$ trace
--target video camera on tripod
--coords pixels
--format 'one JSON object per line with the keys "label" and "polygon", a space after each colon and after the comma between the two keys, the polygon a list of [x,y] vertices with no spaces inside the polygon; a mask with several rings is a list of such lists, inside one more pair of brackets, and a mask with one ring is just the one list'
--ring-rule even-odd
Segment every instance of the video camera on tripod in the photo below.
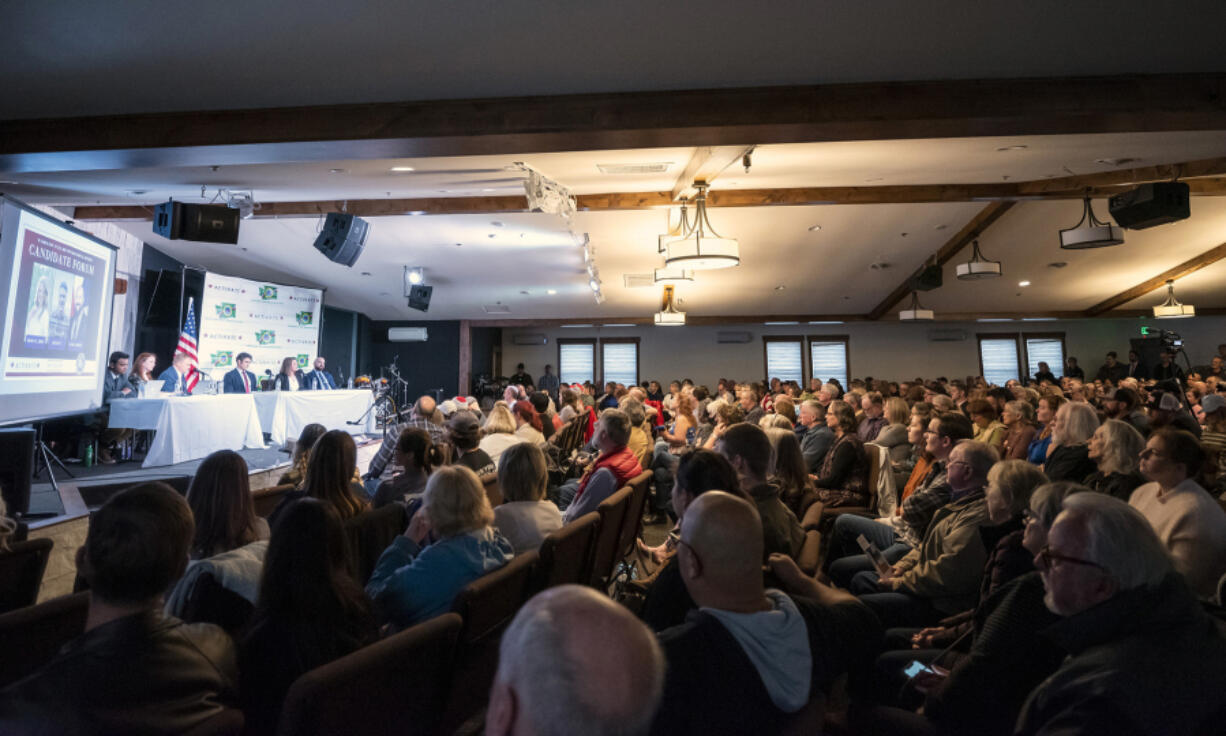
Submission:
{"label": "video camera on tripod", "polygon": [[1163,351],[1175,353],[1181,351],[1183,347],[1183,340],[1181,335],[1171,330],[1142,326],[1141,331],[1142,337],[1156,338],[1160,338]]}

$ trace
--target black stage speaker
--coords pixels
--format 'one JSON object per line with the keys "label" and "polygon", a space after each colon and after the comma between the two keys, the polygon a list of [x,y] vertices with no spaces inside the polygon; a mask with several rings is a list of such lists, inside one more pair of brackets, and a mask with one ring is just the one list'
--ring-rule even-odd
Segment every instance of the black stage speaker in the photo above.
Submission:
{"label": "black stage speaker", "polygon": [[911,283],[912,289],[916,291],[927,291],[936,289],[942,286],[943,274],[942,267],[938,265],[931,265],[923,268],[913,276]]}
{"label": "black stage speaker", "polygon": [[338,213],[328,213],[322,230],[315,241],[314,246],[330,260],[351,268],[363,251],[370,225],[364,220],[353,215]]}
{"label": "black stage speaker", "polygon": [[433,287],[426,285],[415,285],[411,287],[408,299],[408,306],[413,309],[424,312],[428,311],[432,293]]}
{"label": "black stage speaker", "polygon": [[3,498],[9,517],[29,512],[31,484],[34,464],[35,430],[31,428],[6,428],[0,430],[0,481],[0,494]]}
{"label": "black stage speaker", "polygon": [[155,209],[153,228],[156,233],[168,239],[180,239],[193,241],[232,244],[238,243],[240,215],[239,210],[223,205],[201,205],[170,201],[159,205]]}
{"label": "black stage speaker", "polygon": [[1189,186],[1182,182],[1157,182],[1142,185],[1130,191],[1113,196],[1109,200],[1109,212],[1120,226],[1130,229],[1143,229],[1184,219],[1190,217]]}

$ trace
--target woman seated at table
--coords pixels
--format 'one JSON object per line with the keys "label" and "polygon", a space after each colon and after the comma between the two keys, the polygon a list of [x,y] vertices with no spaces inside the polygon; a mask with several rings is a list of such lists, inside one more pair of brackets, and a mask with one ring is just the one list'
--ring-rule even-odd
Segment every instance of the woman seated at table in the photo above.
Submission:
{"label": "woman seated at table", "polygon": [[291,391],[299,391],[304,384],[304,379],[302,371],[297,368],[297,362],[295,358],[291,356],[285,358],[282,363],[279,373],[274,377],[274,390]]}
{"label": "woman seated at table", "polygon": [[156,364],[156,356],[152,353],[145,352],[138,355],[128,376],[128,381],[131,386],[139,392],[141,386],[155,380],[154,371]]}
{"label": "woman seated at table", "polygon": [[333,505],[343,520],[351,518],[368,509],[368,503],[364,496],[357,494],[353,480],[356,470],[356,448],[352,437],[344,430],[331,430],[322,435],[311,449],[305,479],[300,489],[287,492],[269,517],[269,525],[275,528],[277,521],[284,512],[297,501],[305,497],[317,498]]}

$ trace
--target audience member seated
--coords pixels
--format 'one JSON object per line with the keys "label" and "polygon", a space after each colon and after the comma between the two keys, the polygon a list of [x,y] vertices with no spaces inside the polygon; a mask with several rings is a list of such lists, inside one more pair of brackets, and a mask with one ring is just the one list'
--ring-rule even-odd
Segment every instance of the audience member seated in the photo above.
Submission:
{"label": "audience member seated", "polygon": [[543,433],[543,424],[540,416],[530,402],[525,399],[517,402],[511,407],[513,417],[516,423],[515,435],[522,441],[538,444],[544,443],[546,439]]}
{"label": "audience member seated", "polygon": [[[742,490],[735,470],[725,457],[710,450],[697,450],[681,457],[675,476],[672,500],[679,519],[684,519],[686,510],[695,498],[708,491],[721,490],[752,501]],[[654,632],[681,624],[695,605],[685,588],[675,555],[677,533],[676,529],[665,543],[667,559],[647,588],[639,615]]]}
{"label": "audience member seated", "polygon": [[765,430],[772,447],[772,464],[768,477],[769,482],[779,489],[781,501],[800,518],[804,513],[800,508],[802,500],[807,497],[812,499],[815,489],[812,480],[808,474],[800,444],[795,433],[790,427],[772,427]]}
{"label": "audience member seated", "polygon": [[1006,429],[1001,445],[1002,459],[1026,459],[1030,444],[1038,433],[1034,420],[1034,409],[1028,402],[1020,400],[1008,401],[1002,414],[1002,422]]}
{"label": "audience member seated", "polygon": [[1139,456],[1145,446],[1145,439],[1133,426],[1117,419],[1108,419],[1096,429],[1088,445],[1088,458],[1096,463],[1098,469],[1084,479],[1084,484],[1092,490],[1108,494],[1127,502],[1133,491],[1146,481],[1138,470]]}
{"label": "audience member seated", "polygon": [[1057,393],[1049,393],[1040,398],[1037,406],[1036,417],[1039,427],[1038,432],[1028,448],[1027,459],[1034,464],[1043,465],[1047,457],[1051,442],[1055,423],[1055,417],[1060,407],[1065,403],[1065,399]]}
{"label": "audience member seated", "polygon": [[884,400],[884,416],[887,422],[871,442],[886,449],[888,453],[891,465],[903,461],[910,455],[912,447],[908,437],[908,425],[910,417],[910,409],[905,401],[897,397],[891,397]]}
{"label": "audience member seated", "polygon": [[710,431],[699,445],[705,449],[712,450],[718,440],[729,427],[744,421],[745,414],[739,403],[731,402],[712,402],[709,407],[714,407],[715,417],[715,422]]}
{"label": "audience member seated", "polygon": [[997,418],[996,410],[993,404],[983,399],[975,399],[967,402],[966,412],[971,419],[975,426],[974,440],[988,444],[1000,450],[1003,446],[1003,442],[1007,429]]}
{"label": "audience member seated", "polygon": [[[867,485],[869,468],[867,456],[862,442],[856,433],[855,417],[851,406],[842,401],[833,401],[827,411],[826,420],[835,438],[814,481],[816,488],[814,503],[821,503],[823,508],[836,508],[842,506],[864,506],[870,497]],[[806,502],[805,506],[813,505]]]}
{"label": "audience member seated", "polygon": [[553,419],[557,416],[550,409],[551,403],[549,395],[542,391],[538,391],[531,394],[529,398],[529,402],[538,416],[540,424],[540,430],[544,441],[548,441],[559,427],[555,425]]}
{"label": "audience member seated", "polygon": [[502,404],[496,404],[487,417],[483,427],[483,436],[479,444],[479,449],[486,453],[491,459],[496,469],[503,451],[512,445],[526,440],[516,434],[517,426],[516,421],[509,408]]}
{"label": "audience member seated", "polygon": [[554,503],[545,499],[548,478],[546,461],[543,451],[537,446],[530,443],[519,443],[504,451],[498,473],[498,481],[504,502],[493,509],[495,527],[511,544],[516,554],[538,549],[545,536],[563,525],[562,514]]}
{"label": "audience member seated", "polygon": [[[890,564],[894,564],[913,549],[919,547],[935,513],[950,501],[951,492],[947,475],[947,464],[952,450],[958,442],[969,439],[973,432],[971,422],[961,413],[945,412],[934,416],[924,434],[925,450],[933,461],[913,492],[905,494],[894,515],[873,520],[850,514],[841,515],[835,518],[829,550],[829,576],[837,586],[849,588],[856,573],[875,570],[870,558],[862,552],[857,540],[861,534],[879,549]],[[923,470],[918,464],[915,470]]]}
{"label": "audience member seated", "polygon": [[521,734],[609,736],[646,736],[660,702],[664,680],[664,658],[655,637],[623,607],[591,589],[573,584],[548,589],[525,603],[501,638],[498,668],[490,693],[485,726],[487,736],[517,736]]}
{"label": "audience member seated", "polygon": [[682,624],[659,634],[668,665],[663,699],[651,733],[667,735],[780,733],[789,720],[847,669],[851,660],[865,657],[879,634],[871,613],[849,596],[820,587],[802,574],[788,558],[772,557],[772,565],[786,584],[790,581],[817,600],[764,587],[762,568],[764,546],[762,527],[752,504],[730,494],[712,490],[693,500],[683,521],[677,561],[686,587],[699,609]]}
{"label": "audience member seated", "polygon": [[1187,431],[1199,438],[1202,432],[1200,425],[1189,411],[1182,404],[1177,393],[1156,391],[1151,394],[1151,400],[1149,406],[1149,415],[1151,431],[1166,427]]}
{"label": "audience member seated", "polygon": [[1097,414],[1088,403],[1070,401],[1060,407],[1055,416],[1051,443],[1042,469],[1051,481],[1068,481],[1080,483],[1096,470],[1096,465],[1088,456],[1089,451],[1088,444],[1099,424]]}
{"label": "audience member seated", "polygon": [[1226,643],[1181,576],[1175,575],[1168,552],[1143,517],[1123,502],[1103,494],[1081,493],[1067,498],[1036,561],[1042,571],[1047,607],[1064,619],[1043,632],[1070,655],[1059,668],[1030,694],[1014,731],[1020,736],[1060,733],[1141,734],[1194,734],[1220,731],[1221,724],[1208,722],[1226,707]]}
{"label": "audience member seated", "polygon": [[197,611],[193,620],[207,620],[223,625],[229,622],[241,624],[256,602],[260,578],[268,546],[269,527],[266,521],[255,514],[249,483],[248,466],[239,454],[230,450],[221,450],[210,455],[200,465],[189,487],[186,498],[193,513],[195,532],[187,570],[168,598],[166,613],[186,619],[188,598],[201,575],[208,572],[227,593],[219,604],[242,610],[226,611]]}
{"label": "audience member seated", "polygon": [[812,474],[818,473],[829,449],[834,442],[834,432],[826,423],[826,408],[816,400],[811,399],[802,402],[799,414],[799,423],[804,432],[800,438],[807,471]]}
{"label": "audience member seated", "polygon": [[371,462],[364,477],[367,482],[366,490],[369,496],[374,497],[379,482],[389,479],[401,471],[394,461],[396,448],[402,433],[405,429],[412,428],[422,429],[429,433],[432,441],[437,444],[445,440],[443,428],[432,420],[437,409],[435,398],[427,395],[419,397],[408,417],[397,423],[389,426],[385,429],[381,446],[375,457]]}
{"label": "audience member seated", "polygon": [[574,390],[569,388],[563,388],[560,392],[560,405],[559,416],[564,424],[568,423],[576,417],[586,413],[586,409],[580,397],[580,394]]}
{"label": "audience member seated", "polygon": [[927,626],[946,616],[971,608],[975,603],[987,554],[978,528],[988,520],[984,491],[988,473],[997,458],[995,450],[982,443],[963,440],[951,452],[948,467],[951,501],[936,512],[920,546],[907,553],[884,576],[872,571],[861,571],[852,578],[850,589],[875,611],[886,626]]}
{"label": "audience member seated", "polygon": [[466,467],[453,465],[438,468],[427,483],[422,506],[413,516],[404,534],[396,538],[379,559],[366,588],[381,619],[397,631],[448,611],[456,594],[472,581],[507,564],[515,555],[510,542],[491,526],[494,516],[480,480]]}
{"label": "audience member seated", "polygon": [[4,499],[0,495],[0,552],[10,551],[12,542],[18,531],[18,523],[7,515],[7,508]]}
{"label": "audience member seated", "polygon": [[858,407],[863,413],[863,417],[857,426],[857,435],[862,442],[871,442],[875,440],[880,432],[887,425],[888,420],[884,415],[884,399],[880,393],[873,391],[864,395]]}
{"label": "audience member seated", "polygon": [[481,432],[480,422],[472,411],[460,410],[449,417],[445,425],[445,436],[455,452],[451,462],[470,468],[481,478],[495,474],[497,469],[490,455],[480,448]]}
{"label": "audience member seated", "polygon": [[305,478],[310,451],[314,444],[327,430],[323,424],[312,423],[304,426],[294,445],[290,469],[281,475],[278,481],[278,485],[285,485],[290,484],[300,488]]}
{"label": "audience member seated", "polygon": [[1219,394],[1210,394],[1201,399],[1201,405],[1204,415],[1204,427],[1201,438],[1202,445],[1208,456],[1208,464],[1209,472],[1214,475],[1210,490],[1216,497],[1226,492],[1226,396]]}
{"label": "audience member seated", "polygon": [[746,423],[730,427],[717,442],[717,451],[726,458],[737,473],[741,488],[753,500],[761,519],[766,554],[780,553],[792,557],[798,555],[804,542],[804,532],[795,516],[780,499],[780,490],[767,480],[772,457],[771,443],[762,428]]}
{"label": "audience member seated", "polygon": [[353,481],[356,459],[356,449],[353,437],[343,430],[330,430],[320,437],[311,450],[305,479],[300,489],[287,492],[269,517],[269,525],[274,528],[279,518],[292,504],[305,497],[312,497],[332,504],[343,520],[351,518],[368,508],[368,501],[356,492]]}
{"label": "audience member seated", "polygon": [[627,446],[630,433],[630,421],[628,416],[619,409],[606,409],[601,413],[592,442],[599,454],[587,468],[579,480],[563,486],[560,491],[565,512],[563,516],[564,522],[568,523],[596,509],[600,503],[643,472],[643,468]]}
{"label": "audience member seated", "polygon": [[349,576],[348,547],[340,517],[333,506],[316,499],[305,499],[288,510],[278,524],[269,546],[259,590],[258,603],[250,626],[239,647],[242,701],[248,734],[273,734],[287,689],[301,674],[350,653],[379,638],[370,603],[360,585]]}
{"label": "audience member seated", "polygon": [[221,629],[211,624],[186,624],[162,613],[162,595],[184,571],[194,533],[194,522],[186,499],[166,484],[155,482],[134,486],[111,497],[91,518],[85,544],[77,552],[77,569],[89,585],[89,610],[83,635],[66,645],[52,661],[35,674],[0,691],[0,734],[181,734],[238,704],[235,645]]}
{"label": "audience member seated", "polygon": [[1226,572],[1226,514],[1221,505],[1196,482],[1207,456],[1194,436],[1181,430],[1162,428],[1151,435],[1141,456],[1140,471],[1150,482],[1136,489],[1128,501],[1150,524],[1173,560],[1174,568],[1183,575],[1196,595],[1207,600],[1216,595],[1218,581]]}
{"label": "audience member seated", "polygon": [[630,435],[626,446],[644,469],[649,465],[653,449],[647,417],[642,403],[634,398],[623,401],[620,408],[626,413],[630,423]]}
{"label": "audience member seated", "polygon": [[438,447],[434,445],[428,432],[424,430],[410,427],[402,431],[396,450],[395,464],[403,470],[388,480],[381,482],[372,501],[372,508],[380,508],[394,502],[405,502],[421,494],[431,473],[442,461],[442,454]]}
{"label": "audience member seated", "polygon": [[1120,420],[1129,424],[1144,437],[1150,433],[1150,423],[1140,398],[1136,391],[1127,387],[1120,387],[1103,395],[1101,400],[1101,404],[1107,418]]}

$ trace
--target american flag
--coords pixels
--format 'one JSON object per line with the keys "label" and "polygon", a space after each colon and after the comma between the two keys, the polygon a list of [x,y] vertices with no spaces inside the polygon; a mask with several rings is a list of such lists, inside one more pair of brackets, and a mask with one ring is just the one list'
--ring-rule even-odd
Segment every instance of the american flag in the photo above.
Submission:
{"label": "american flag", "polygon": [[181,353],[187,355],[189,359],[189,365],[185,381],[185,385],[188,393],[192,392],[199,381],[196,332],[197,333],[196,321],[194,315],[194,298],[190,298],[185,323],[176,350],[176,354]]}

